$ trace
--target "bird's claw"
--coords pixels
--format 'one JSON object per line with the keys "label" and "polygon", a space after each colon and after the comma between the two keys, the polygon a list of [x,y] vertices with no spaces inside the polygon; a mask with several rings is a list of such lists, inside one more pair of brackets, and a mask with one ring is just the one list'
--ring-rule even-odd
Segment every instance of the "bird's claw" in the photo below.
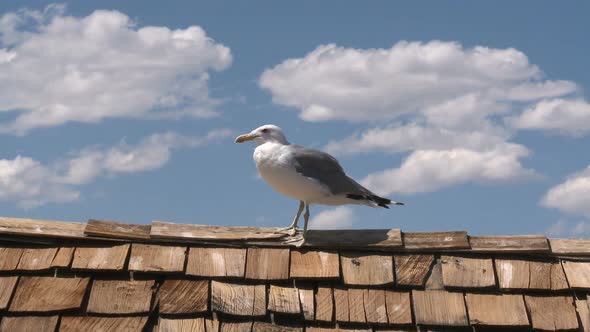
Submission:
{"label": "bird's claw", "polygon": [[290,236],[294,236],[296,235],[298,231],[296,227],[288,227],[278,230],[281,232],[283,232]]}
{"label": "bird's claw", "polygon": [[299,236],[292,236],[294,237],[285,241],[286,244],[292,244],[296,247],[300,247],[304,245],[306,241],[306,239],[301,235],[297,235]]}

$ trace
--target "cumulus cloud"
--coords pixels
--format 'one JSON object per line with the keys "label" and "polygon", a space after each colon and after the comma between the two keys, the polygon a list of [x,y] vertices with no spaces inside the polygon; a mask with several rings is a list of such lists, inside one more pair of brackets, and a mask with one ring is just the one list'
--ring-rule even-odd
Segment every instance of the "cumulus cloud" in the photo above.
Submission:
{"label": "cumulus cloud", "polygon": [[563,182],[553,187],[546,193],[541,202],[544,207],[555,208],[563,212],[576,215],[580,215],[590,217],[590,194],[590,165],[585,169],[571,175]]}
{"label": "cumulus cloud", "polygon": [[200,26],[191,26],[184,29],[171,29],[161,26],[149,26],[139,27],[126,15],[117,11],[98,10],[85,17],[67,16],[64,6],[52,5],[42,11],[28,10],[7,13],[0,17],[0,83],[3,87],[0,91],[0,110],[16,117],[9,122],[0,123],[0,132],[22,134],[34,128],[55,126],[70,122],[95,123],[107,118],[147,118],[210,117],[216,115],[215,107],[219,102],[209,96],[208,88],[209,72],[223,70],[231,64],[232,58],[229,48],[211,39]]}
{"label": "cumulus cloud", "polygon": [[518,129],[533,129],[550,131],[565,134],[576,136],[587,134],[590,132],[590,104],[582,99],[574,99],[570,100],[558,99],[543,100],[523,112],[517,116],[507,118],[507,122],[514,127]]}
{"label": "cumulus cloud", "polygon": [[354,219],[354,215],[353,211],[350,207],[344,206],[340,206],[332,209],[325,210],[312,217],[309,228],[312,229],[343,229],[351,227]]}
{"label": "cumulus cloud", "polygon": [[576,222],[564,219],[561,219],[556,222],[552,224],[547,228],[545,232],[548,236],[555,237],[579,237],[586,236],[590,235],[590,221],[584,220]]}
{"label": "cumulus cloud", "polygon": [[117,145],[109,148],[91,147],[73,153],[67,158],[48,164],[44,164],[29,157],[18,156],[13,159],[0,159],[0,201],[6,201],[15,202],[23,208],[31,208],[50,203],[61,203],[74,201],[80,198],[79,186],[94,181],[99,177],[127,173],[133,173],[154,170],[162,167],[168,162],[172,150],[182,148],[192,148],[224,138],[231,136],[231,131],[224,129],[212,131],[204,137],[185,136],[170,132],[151,135],[134,145],[130,145],[123,141]]}

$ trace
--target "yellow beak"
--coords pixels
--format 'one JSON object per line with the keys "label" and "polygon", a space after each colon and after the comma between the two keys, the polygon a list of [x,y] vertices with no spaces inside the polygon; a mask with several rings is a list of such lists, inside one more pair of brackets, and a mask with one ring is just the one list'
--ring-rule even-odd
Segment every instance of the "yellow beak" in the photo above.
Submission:
{"label": "yellow beak", "polygon": [[240,143],[252,140],[258,137],[258,135],[249,133],[248,134],[244,134],[237,137],[235,140],[236,143]]}

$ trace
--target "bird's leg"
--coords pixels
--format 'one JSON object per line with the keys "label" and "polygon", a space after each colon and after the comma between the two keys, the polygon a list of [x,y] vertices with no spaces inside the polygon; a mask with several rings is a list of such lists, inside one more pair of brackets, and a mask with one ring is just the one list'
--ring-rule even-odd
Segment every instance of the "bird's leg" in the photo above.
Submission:
{"label": "bird's leg", "polygon": [[295,246],[300,247],[301,247],[304,243],[305,245],[307,229],[309,220],[310,213],[309,210],[309,203],[305,204],[305,208],[306,210],[304,216],[304,228],[302,236],[302,240]]}
{"label": "bird's leg", "polygon": [[299,208],[295,217],[291,225],[287,228],[284,228],[280,230],[283,231],[287,231],[290,236],[294,236],[296,234],[297,230],[297,224],[300,216],[304,208],[305,204],[303,201],[300,201]]}

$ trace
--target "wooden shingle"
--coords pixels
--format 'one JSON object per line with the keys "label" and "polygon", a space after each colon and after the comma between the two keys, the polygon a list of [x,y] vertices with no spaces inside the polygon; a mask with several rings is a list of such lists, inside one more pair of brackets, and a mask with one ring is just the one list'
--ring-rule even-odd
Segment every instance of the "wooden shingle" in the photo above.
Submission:
{"label": "wooden shingle", "polygon": [[278,325],[265,322],[257,321],[256,320],[253,324],[252,328],[252,332],[303,332],[303,328],[301,327],[297,327]]}
{"label": "wooden shingle", "polygon": [[337,252],[329,251],[303,250],[291,250],[291,257],[290,278],[339,278],[339,258]]}
{"label": "wooden shingle", "polygon": [[24,249],[22,248],[16,248],[8,247],[6,248],[0,248],[0,271],[10,271],[15,270],[18,264]]}
{"label": "wooden shingle", "polygon": [[578,315],[580,319],[581,329],[583,331],[590,331],[590,308],[588,305],[587,298],[585,299],[580,299],[576,298],[575,300],[575,304]]}
{"label": "wooden shingle", "polygon": [[424,286],[425,281],[434,261],[434,255],[395,255],[394,257],[396,277],[396,284],[403,286],[413,286],[420,287]]}
{"label": "wooden shingle", "polygon": [[560,262],[547,262],[533,261],[518,259],[500,259],[496,258],[495,263],[496,271],[498,278],[499,287],[503,289],[540,289],[563,290],[569,288],[562,268]]}
{"label": "wooden shingle", "polygon": [[396,291],[386,290],[385,292],[386,306],[388,318],[388,322],[391,324],[397,324],[402,325],[411,324],[412,322],[411,300],[409,291],[404,291],[400,292]]}
{"label": "wooden shingle", "polygon": [[476,258],[471,258],[456,256],[442,256],[441,258],[443,281],[445,287],[479,288],[493,287],[496,284],[492,259]]}
{"label": "wooden shingle", "polygon": [[398,248],[402,247],[402,237],[399,229],[367,229],[363,230],[309,230],[306,236],[306,241],[305,246],[335,248],[370,248],[381,249]]}
{"label": "wooden shingle", "polygon": [[334,287],[333,292],[334,302],[335,320],[338,322],[349,322],[349,306],[348,293],[347,289],[340,287]]}
{"label": "wooden shingle", "polygon": [[232,227],[189,224],[180,224],[157,221],[153,221],[151,226],[150,237],[159,239],[202,240],[235,240],[239,241],[252,240],[257,240],[280,239],[287,235],[279,228],[240,227]]}
{"label": "wooden shingle", "polygon": [[470,248],[466,232],[462,231],[455,231],[453,232],[404,232],[403,235],[404,248],[410,250],[421,250],[444,249],[465,249]]}
{"label": "wooden shingle", "polygon": [[51,277],[21,276],[9,309],[12,312],[46,312],[57,311],[80,308],[85,293],[89,282],[89,278],[57,278]]}
{"label": "wooden shingle", "polygon": [[288,287],[283,287],[272,285],[270,286],[269,297],[268,310],[270,311],[287,314],[299,314],[301,311],[301,307],[299,297],[299,293],[296,288]]}
{"label": "wooden shingle", "polygon": [[221,312],[227,314],[239,316],[264,316],[266,313],[266,289],[265,285],[246,285],[218,282],[220,281],[211,281],[211,310]]}
{"label": "wooden shingle", "polygon": [[99,270],[108,271],[123,270],[125,267],[125,263],[130,245],[128,244],[124,244],[122,245],[96,247],[77,247],[74,253],[72,265],[72,269],[89,270]]}
{"label": "wooden shingle", "polygon": [[391,255],[370,254],[358,253],[341,253],[341,261],[343,280],[345,284],[354,285],[382,285],[389,284],[394,282],[393,263],[393,259]]}
{"label": "wooden shingle", "polygon": [[59,332],[97,331],[112,332],[122,331],[129,332],[139,332],[143,331],[149,317],[134,316],[130,317],[111,317],[89,316],[63,316],[61,320]]}
{"label": "wooden shingle", "polygon": [[467,326],[468,323],[466,310],[462,293],[442,291],[440,290],[428,290],[424,291],[418,290],[412,290],[413,305],[413,309],[416,321],[416,324],[446,326]]}
{"label": "wooden shingle", "polygon": [[166,246],[146,244],[133,243],[131,247],[131,252],[129,262],[129,271],[155,272],[183,272],[186,252],[186,247],[174,246]]}
{"label": "wooden shingle", "polygon": [[159,312],[165,314],[190,314],[206,312],[208,308],[209,292],[209,280],[176,280],[165,280],[161,286],[158,293],[159,303]]}
{"label": "wooden shingle", "polygon": [[146,240],[150,239],[150,225],[145,225],[133,224],[121,222],[90,219],[87,223],[84,232],[87,235],[92,236],[112,238],[135,239],[142,240]]}
{"label": "wooden shingle", "polygon": [[542,235],[516,235],[514,236],[470,236],[469,240],[472,251],[485,252],[519,252],[523,253],[542,252],[549,252],[550,249],[548,241],[546,237]]}
{"label": "wooden shingle", "polygon": [[17,282],[18,278],[17,276],[0,276],[0,310],[6,309],[9,301],[13,293],[15,286]]}
{"label": "wooden shingle", "polygon": [[206,332],[219,332],[220,328],[220,322],[216,319],[214,319],[206,318],[205,321]]}
{"label": "wooden shingle", "polygon": [[334,309],[333,292],[331,286],[327,285],[320,284],[317,290],[316,297],[316,305],[315,320],[322,322],[332,322],[333,317],[334,313]]}
{"label": "wooden shingle", "polygon": [[28,248],[24,249],[21,256],[18,264],[16,270],[46,270],[50,268],[58,249],[54,247],[55,248]]}
{"label": "wooden shingle", "polygon": [[590,262],[562,261],[563,268],[567,277],[567,279],[571,288],[582,289],[590,289]]}
{"label": "wooden shingle", "polygon": [[348,316],[348,321],[354,323],[366,323],[366,314],[363,300],[366,289],[349,289],[346,291],[348,299],[348,307],[349,311]]}
{"label": "wooden shingle", "polygon": [[246,249],[234,248],[213,248],[191,247],[189,250],[186,273],[188,275],[207,277],[244,277],[246,258]]}
{"label": "wooden shingle", "polygon": [[586,255],[590,254],[590,239],[549,239],[551,247],[551,251],[555,254],[564,255]]}
{"label": "wooden shingle", "polygon": [[523,297],[522,295],[502,294],[504,295],[486,294],[474,294],[468,293],[465,297],[471,325],[496,326],[529,326],[529,323]]}
{"label": "wooden shingle", "polygon": [[249,279],[274,280],[279,280],[288,279],[289,275],[289,249],[263,248],[248,248],[247,253],[245,277]]}
{"label": "wooden shingle", "polygon": [[525,295],[525,301],[531,320],[533,329],[537,329],[547,331],[553,331],[577,329],[579,325],[572,297],[566,296],[539,296]]}
{"label": "wooden shingle", "polygon": [[111,314],[129,314],[146,313],[150,311],[150,306],[154,288],[154,280],[94,280],[90,294],[87,311],[90,313]]}
{"label": "wooden shingle", "polygon": [[386,294],[385,290],[379,289],[365,289],[363,293],[363,302],[366,319],[367,323],[380,324],[388,324],[388,317],[386,307]]}
{"label": "wooden shingle", "polygon": [[6,317],[2,318],[0,326],[0,331],[13,332],[54,332],[56,328],[58,321],[59,316],[25,316],[21,317]]}
{"label": "wooden shingle", "polygon": [[248,322],[222,322],[220,328],[220,332],[251,332],[253,323],[254,322],[250,321]]}
{"label": "wooden shingle", "polygon": [[157,332],[183,332],[206,331],[205,321],[203,317],[197,318],[173,319],[166,319],[160,317],[158,323],[158,327]]}
{"label": "wooden shingle", "polygon": [[65,238],[84,238],[84,233],[85,224],[81,223],[73,222],[27,219],[21,218],[14,218],[0,217],[0,233],[3,234],[24,235]]}
{"label": "wooden shingle", "polygon": [[70,266],[75,248],[73,247],[60,247],[57,252],[52,262],[51,263],[51,268],[55,267],[66,268]]}
{"label": "wooden shingle", "polygon": [[314,290],[312,287],[299,287],[298,290],[299,294],[299,298],[301,305],[301,309],[304,315],[304,319],[309,321],[313,321],[315,316]]}

